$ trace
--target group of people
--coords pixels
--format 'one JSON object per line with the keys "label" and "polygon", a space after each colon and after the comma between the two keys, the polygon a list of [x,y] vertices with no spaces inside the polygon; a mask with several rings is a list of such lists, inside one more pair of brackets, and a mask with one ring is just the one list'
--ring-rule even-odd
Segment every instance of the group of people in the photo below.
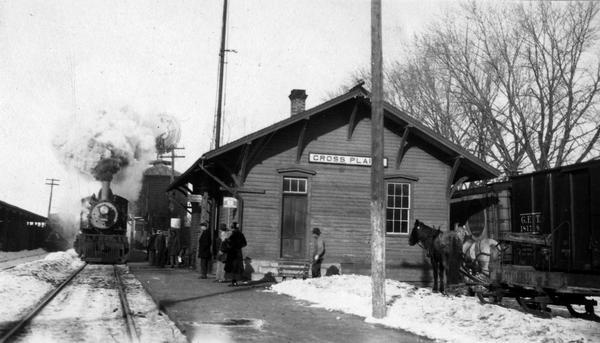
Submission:
{"label": "group of people", "polygon": [[[215,282],[230,282],[233,287],[243,278],[244,268],[244,263],[242,250],[247,244],[246,238],[240,230],[238,223],[234,222],[229,230],[225,224],[220,225],[214,246],[216,251],[213,251],[213,242],[207,223],[200,224],[200,233],[198,243],[198,251],[200,278],[207,279],[212,259],[216,257]],[[151,265],[162,267],[168,264],[173,268],[180,263],[181,254],[187,248],[182,248],[178,232],[178,230],[157,230],[150,236],[148,244],[148,258]],[[321,277],[321,267],[325,253],[325,245],[321,236],[320,228],[313,228],[312,232],[313,240],[312,262],[311,271],[312,277]]]}
{"label": "group of people", "polygon": [[178,230],[174,229],[167,230],[154,230],[148,241],[147,248],[147,252],[149,263],[154,266],[163,267],[168,264],[172,268],[179,265],[179,260],[181,257],[182,251],[186,248],[182,248]]}
{"label": "group of people", "polygon": [[230,230],[225,224],[220,224],[218,235],[215,246],[216,251],[213,255],[210,233],[206,224],[202,222],[198,248],[198,256],[200,260],[200,278],[206,279],[211,260],[215,255],[216,261],[215,282],[226,282],[230,280],[232,286],[236,286],[238,281],[242,280],[244,269],[242,249],[247,245],[246,238],[240,230],[237,222],[234,222]]}

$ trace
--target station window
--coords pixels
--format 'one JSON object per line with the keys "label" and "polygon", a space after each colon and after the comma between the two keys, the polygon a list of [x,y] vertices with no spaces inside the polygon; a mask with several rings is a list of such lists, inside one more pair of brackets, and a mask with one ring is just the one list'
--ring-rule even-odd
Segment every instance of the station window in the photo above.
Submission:
{"label": "station window", "polygon": [[283,177],[283,192],[289,194],[307,194],[307,179],[303,178],[287,177]]}
{"label": "station window", "polygon": [[410,183],[387,183],[387,194],[386,217],[386,233],[393,234],[407,234],[409,226],[410,198]]}

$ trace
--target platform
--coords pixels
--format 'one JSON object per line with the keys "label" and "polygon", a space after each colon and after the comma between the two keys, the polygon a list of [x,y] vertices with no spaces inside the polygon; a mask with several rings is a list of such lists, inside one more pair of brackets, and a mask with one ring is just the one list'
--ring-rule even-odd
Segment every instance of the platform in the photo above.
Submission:
{"label": "platform", "polygon": [[129,263],[131,272],[137,277],[162,311],[169,316],[184,333],[190,342],[312,342],[431,342],[429,340],[404,331],[390,329],[366,323],[363,319],[356,316],[311,307],[288,296],[267,292],[268,284],[250,286],[230,287],[226,284],[213,282],[215,278],[199,279],[199,273],[185,269],[157,268],[144,263]]}

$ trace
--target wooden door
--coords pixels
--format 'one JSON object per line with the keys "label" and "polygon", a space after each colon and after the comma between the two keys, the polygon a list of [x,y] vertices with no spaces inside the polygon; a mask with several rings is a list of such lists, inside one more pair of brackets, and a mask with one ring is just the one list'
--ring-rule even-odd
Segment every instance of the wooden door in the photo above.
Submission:
{"label": "wooden door", "polygon": [[283,194],[282,217],[281,240],[281,258],[301,259],[306,257],[306,232],[307,210],[307,195],[297,195]]}

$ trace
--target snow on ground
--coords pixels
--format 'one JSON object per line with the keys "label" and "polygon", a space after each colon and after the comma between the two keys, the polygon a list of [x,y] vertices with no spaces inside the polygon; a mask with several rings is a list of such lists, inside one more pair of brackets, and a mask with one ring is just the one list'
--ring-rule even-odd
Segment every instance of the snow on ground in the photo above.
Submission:
{"label": "snow on ground", "polygon": [[0,312],[0,322],[10,321],[20,317],[29,308],[37,304],[47,293],[51,291],[75,269],[83,264],[72,249],[67,252],[59,252],[48,254],[45,259],[35,261],[18,265],[9,270],[0,271]]}
{"label": "snow on ground", "polygon": [[[27,334],[20,339],[25,342],[104,342],[109,336],[118,341],[123,341],[124,329],[120,327],[124,322],[120,312],[118,291],[115,287],[112,265],[90,265],[35,318]],[[44,259],[18,265],[11,269],[0,271],[0,323],[13,321],[21,317],[74,271],[83,264],[74,251],[50,253]],[[186,338],[166,315],[161,314],[156,305],[137,279],[129,272],[127,267],[119,266],[127,292],[127,296],[142,342],[186,342]]]}
{"label": "snow on ground", "polygon": [[41,255],[46,253],[47,252],[43,249],[40,248],[33,250],[23,250],[15,252],[0,251],[0,262],[32,256]]}
{"label": "snow on ground", "polygon": [[409,284],[392,280],[386,280],[387,316],[382,319],[371,318],[371,278],[367,276],[353,275],[342,275],[314,279],[286,281],[272,286],[271,291],[292,296],[298,299],[313,303],[313,306],[339,311],[365,317],[366,321],[404,330],[441,341],[456,342],[495,342],[600,342],[600,323],[571,318],[555,317],[548,319],[540,318],[517,310],[489,304],[480,304],[476,298],[463,296],[445,296],[438,293],[432,293],[430,289],[416,287]]}

